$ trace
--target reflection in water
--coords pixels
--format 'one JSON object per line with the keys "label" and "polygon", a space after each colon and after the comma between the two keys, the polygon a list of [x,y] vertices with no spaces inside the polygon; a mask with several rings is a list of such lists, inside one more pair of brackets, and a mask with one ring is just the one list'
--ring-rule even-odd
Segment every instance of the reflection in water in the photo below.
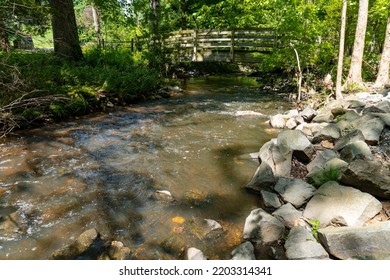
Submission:
{"label": "reflection in water", "polygon": [[[119,240],[132,249],[134,258],[145,259],[179,259],[185,247],[197,247],[212,259],[228,259],[233,248],[241,242],[241,234],[244,221],[251,209],[258,206],[257,198],[240,188],[248,182],[256,168],[256,163],[249,159],[247,154],[258,150],[262,144],[274,136],[274,131],[268,134],[264,116],[286,108],[281,98],[257,91],[255,80],[246,78],[208,78],[192,79],[186,84],[184,94],[168,100],[161,100],[119,109],[107,114],[100,114],[39,129],[26,131],[0,145],[0,259],[46,259],[55,250],[67,244],[87,229],[95,227],[105,238]],[[200,234],[198,225],[205,219],[213,219],[223,225],[224,233],[210,239]],[[158,200],[155,195],[156,190],[167,190],[174,196],[174,200]]]}

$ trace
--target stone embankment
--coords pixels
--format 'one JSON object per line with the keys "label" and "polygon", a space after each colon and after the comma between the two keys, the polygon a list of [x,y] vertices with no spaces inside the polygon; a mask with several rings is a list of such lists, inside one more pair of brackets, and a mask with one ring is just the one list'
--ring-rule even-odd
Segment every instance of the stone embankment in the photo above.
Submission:
{"label": "stone embankment", "polygon": [[253,259],[254,255],[259,259],[390,259],[390,94],[388,89],[376,94],[361,93],[348,97],[341,101],[334,101],[318,111],[307,108],[300,112],[294,110],[271,117],[269,123],[273,127],[282,129],[276,138],[264,144],[258,153],[259,166],[251,181],[245,186],[249,191],[258,193],[264,207],[253,210],[246,219],[243,234],[243,244],[235,250],[242,252],[240,258]]}

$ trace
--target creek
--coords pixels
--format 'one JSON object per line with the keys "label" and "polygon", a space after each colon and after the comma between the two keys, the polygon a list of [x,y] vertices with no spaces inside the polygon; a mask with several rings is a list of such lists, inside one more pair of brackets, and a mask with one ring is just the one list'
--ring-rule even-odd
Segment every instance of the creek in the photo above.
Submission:
{"label": "creek", "polygon": [[[169,99],[161,99],[114,110],[40,128],[19,132],[0,143],[0,259],[46,259],[57,249],[71,242],[87,229],[96,228],[104,238],[121,241],[132,250],[132,255],[138,259],[178,259],[186,247],[196,247],[211,259],[229,259],[231,251],[240,243],[243,226],[246,217],[252,209],[259,206],[259,198],[242,188],[251,178],[258,165],[248,154],[258,151],[262,144],[276,136],[278,131],[269,128],[265,116],[288,110],[290,106],[281,95],[261,92],[254,78],[242,77],[213,77],[190,78],[183,87],[183,92]],[[196,226],[202,219],[213,219],[224,227],[224,233],[213,238],[202,236]],[[155,199],[156,190],[167,190],[174,196],[175,201]]]}

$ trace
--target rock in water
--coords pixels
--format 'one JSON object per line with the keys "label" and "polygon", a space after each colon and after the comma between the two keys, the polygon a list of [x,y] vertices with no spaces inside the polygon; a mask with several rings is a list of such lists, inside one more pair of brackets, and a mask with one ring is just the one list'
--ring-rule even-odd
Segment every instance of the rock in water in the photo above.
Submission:
{"label": "rock in water", "polygon": [[237,248],[232,251],[232,260],[255,260],[254,247],[249,241],[246,241],[238,246]]}
{"label": "rock in water", "polygon": [[244,187],[248,189],[248,190],[260,193],[263,190],[270,190],[275,183],[275,178],[271,167],[267,163],[263,161],[256,171],[250,182]]}
{"label": "rock in water", "polygon": [[192,247],[187,250],[186,259],[189,260],[204,260],[208,259],[204,256],[203,252],[196,248]]}
{"label": "rock in water", "polygon": [[243,236],[244,239],[261,244],[271,244],[275,242],[281,238],[284,233],[285,229],[283,223],[276,218],[266,212],[263,209],[259,208],[258,209],[252,210],[250,214],[246,219],[244,227]]}

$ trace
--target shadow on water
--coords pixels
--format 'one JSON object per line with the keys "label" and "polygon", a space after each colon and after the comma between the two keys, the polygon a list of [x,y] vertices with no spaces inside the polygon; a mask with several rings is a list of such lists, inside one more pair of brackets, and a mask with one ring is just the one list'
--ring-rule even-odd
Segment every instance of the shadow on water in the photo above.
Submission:
{"label": "shadow on water", "polygon": [[[243,224],[250,210],[258,205],[257,198],[245,192],[242,187],[249,181],[256,167],[256,163],[244,155],[258,150],[260,146],[273,136],[263,132],[262,117],[250,117],[238,118],[233,114],[238,110],[252,110],[267,113],[276,110],[274,105],[267,107],[272,97],[257,93],[255,88],[235,87],[225,81],[221,84],[207,86],[207,93],[198,85],[190,84],[184,94],[168,100],[160,100],[116,110],[107,114],[100,114],[44,128],[21,132],[18,137],[0,145],[2,151],[0,158],[0,259],[46,259],[57,249],[69,243],[87,229],[96,228],[105,239],[121,241],[132,250],[134,259],[181,259],[186,247],[198,247],[211,259],[229,258],[231,250],[240,243]],[[225,234],[211,238],[201,236],[194,225],[205,219],[214,219],[223,226]],[[155,199],[155,190],[169,190],[175,198],[175,202]],[[284,107],[283,101],[275,107]]]}

